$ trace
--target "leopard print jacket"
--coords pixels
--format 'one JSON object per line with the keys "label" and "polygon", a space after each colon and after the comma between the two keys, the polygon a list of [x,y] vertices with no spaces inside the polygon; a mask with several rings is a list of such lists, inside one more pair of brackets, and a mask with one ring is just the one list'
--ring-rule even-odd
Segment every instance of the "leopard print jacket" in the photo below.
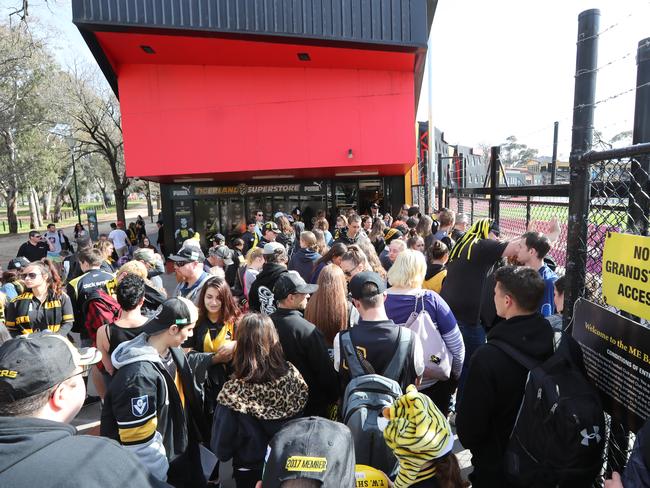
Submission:
{"label": "leopard print jacket", "polygon": [[218,403],[237,412],[250,415],[263,420],[274,420],[287,418],[299,414],[305,407],[308,396],[308,386],[294,365],[288,362],[289,370],[285,375],[274,381],[257,384],[249,383],[235,379],[227,381],[224,385],[217,398]]}

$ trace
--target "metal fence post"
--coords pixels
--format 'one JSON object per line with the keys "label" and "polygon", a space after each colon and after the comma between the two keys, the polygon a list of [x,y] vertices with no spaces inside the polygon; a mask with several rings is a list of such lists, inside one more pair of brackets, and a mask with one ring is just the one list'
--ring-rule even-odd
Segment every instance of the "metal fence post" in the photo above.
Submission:
{"label": "metal fence post", "polygon": [[444,197],[443,192],[443,167],[442,156],[441,152],[436,154],[438,173],[438,211],[445,206],[443,198]]}
{"label": "metal fence post", "polygon": [[559,123],[557,120],[554,124],[554,133],[553,144],[552,161],[550,171],[551,172],[550,179],[551,184],[556,184],[557,160],[558,137],[559,127]]}
{"label": "metal fence post", "polygon": [[527,231],[530,224],[531,218],[531,199],[530,195],[527,195],[526,200],[526,231]]}
{"label": "metal fence post", "polygon": [[498,223],[499,221],[499,201],[496,190],[499,185],[499,176],[500,146],[491,146],[490,177],[490,184],[491,190],[490,194],[489,213],[490,217]]}
{"label": "metal fence post", "polygon": [[[647,154],[638,158],[632,158],[630,172],[631,171],[628,226],[630,231],[647,236],[649,231],[650,199],[649,195],[650,187],[650,158]],[[633,144],[650,142],[650,38],[639,41],[637,55],[637,73],[635,110],[633,134]]]}
{"label": "metal fence post", "polygon": [[584,292],[586,272],[588,220],[590,200],[591,180],[588,162],[582,156],[592,147],[598,50],[598,36],[600,21],[600,12],[597,8],[581,12],[578,19],[578,30],[572,134],[572,148],[570,156],[570,191],[567,242],[567,259],[566,266],[567,286],[565,294],[564,321],[566,326],[572,317],[574,303]]}

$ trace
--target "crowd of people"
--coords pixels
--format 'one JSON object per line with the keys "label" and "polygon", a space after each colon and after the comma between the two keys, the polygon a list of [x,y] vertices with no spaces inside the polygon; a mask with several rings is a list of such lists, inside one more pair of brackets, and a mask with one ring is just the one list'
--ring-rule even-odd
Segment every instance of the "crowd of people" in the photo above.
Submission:
{"label": "crowd of people", "polygon": [[[140,219],[126,227],[119,221],[95,243],[82,228],[76,229],[72,244],[53,224],[44,235],[33,230],[3,273],[0,300],[5,328],[0,356],[0,480],[3,486],[64,485],[199,487],[220,484],[220,463],[231,461],[237,488],[260,486],[372,486],[465,488],[453,449],[455,424],[460,442],[472,452],[471,484],[477,487],[515,487],[504,469],[509,436],[516,422],[529,371],[490,341],[504,342],[540,363],[554,355],[562,325],[564,282],[549,254],[561,228],[553,220],[546,235],[532,229],[516,239],[503,240],[496,222],[484,218],[470,224],[468,217],[444,208],[429,216],[405,204],[394,217],[374,203],[364,216],[351,209],[337,217],[332,228],[322,211],[310,222],[302,222],[299,208],[266,222],[262,211],[255,212],[241,236],[214,235],[207,250],[194,233],[172,254],[152,244]],[[86,381],[92,381],[101,401],[101,437],[76,436],[69,423],[87,401]],[[172,264],[178,286],[169,295],[161,285],[166,262]],[[594,480],[568,478],[535,486],[588,486]],[[42,472],[64,448],[67,456],[43,478]]]}

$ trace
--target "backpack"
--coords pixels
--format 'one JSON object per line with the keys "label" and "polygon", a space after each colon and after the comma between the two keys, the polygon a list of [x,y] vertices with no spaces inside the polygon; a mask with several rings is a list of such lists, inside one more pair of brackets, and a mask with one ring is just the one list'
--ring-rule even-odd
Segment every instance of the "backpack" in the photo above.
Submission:
{"label": "backpack", "polygon": [[347,363],[351,379],[345,390],[342,407],[342,420],[350,430],[354,441],[357,463],[371,466],[388,474],[392,473],[396,465],[396,459],[392,451],[384,441],[383,429],[379,426],[383,408],[391,405],[403,393],[397,381],[407,357],[411,340],[411,331],[398,326],[398,339],[393,357],[382,374],[375,374],[371,365],[364,359],[365,367],[359,357],[348,330],[341,332],[339,336],[341,356]]}
{"label": "backpack", "polygon": [[[423,292],[415,297],[415,306],[414,310],[403,326],[409,329],[418,336],[422,345],[425,368],[423,375],[423,381],[431,380],[446,381],[450,378],[452,362],[452,358],[440,333],[436,324],[426,310],[424,304],[424,297],[427,292]],[[422,305],[418,313],[418,303]]]}
{"label": "backpack", "polygon": [[518,486],[590,486],[602,469],[605,434],[604,412],[598,393],[571,358],[568,350],[570,337],[565,335],[556,351],[549,359],[540,363],[526,356],[505,342],[492,339],[489,343],[498,348],[529,371],[522,401],[505,453],[505,473],[509,480]]}
{"label": "backpack", "polygon": [[121,311],[121,307],[117,301],[110,295],[101,289],[97,289],[90,294],[82,307],[82,312],[85,319],[84,324],[94,346],[96,343],[96,338],[97,330],[103,325],[113,323],[119,316]]}

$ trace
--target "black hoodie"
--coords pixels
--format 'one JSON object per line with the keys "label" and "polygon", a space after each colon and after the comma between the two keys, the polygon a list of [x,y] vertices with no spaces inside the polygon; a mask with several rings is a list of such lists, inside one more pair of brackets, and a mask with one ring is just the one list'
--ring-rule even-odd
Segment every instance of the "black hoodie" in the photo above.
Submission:
{"label": "black hoodie", "polygon": [[553,354],[553,331],[548,322],[538,313],[530,315],[514,317],[499,323],[488,333],[487,344],[480,346],[473,355],[463,392],[462,401],[458,406],[456,421],[457,432],[462,445],[471,451],[474,470],[470,477],[473,484],[478,487],[507,487],[502,468],[504,464],[503,456],[522,400],[528,371],[496,347],[490,344],[491,339],[500,339],[533,359],[543,362]]}
{"label": "black hoodie", "polygon": [[288,272],[287,266],[276,263],[265,263],[262,269],[251,286],[249,293],[249,302],[250,310],[256,312],[261,312],[269,315],[275,311],[274,299],[273,294],[273,289],[279,277],[284,273]]}
{"label": "black hoodie", "polygon": [[103,437],[75,435],[77,431],[73,426],[57,422],[29,417],[0,417],[0,487],[33,487],[45,488],[49,487],[84,488],[99,486],[108,488],[170,486],[149,475],[137,459],[114,442]]}

